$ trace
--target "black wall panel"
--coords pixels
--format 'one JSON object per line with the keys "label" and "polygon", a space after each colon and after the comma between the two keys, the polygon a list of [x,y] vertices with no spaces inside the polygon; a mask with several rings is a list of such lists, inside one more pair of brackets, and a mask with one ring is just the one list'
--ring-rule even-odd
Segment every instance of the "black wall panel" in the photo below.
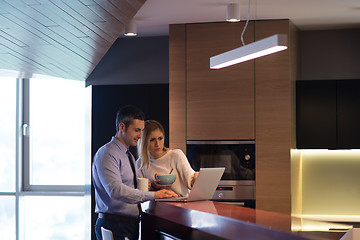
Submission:
{"label": "black wall panel", "polygon": [[136,85],[115,85],[93,86],[92,93],[92,157],[96,153],[97,149],[109,141],[116,131],[115,120],[118,109],[129,104],[134,105],[143,110],[146,116],[146,119],[155,119],[162,123],[166,132],[166,145],[168,145],[169,113],[169,84],[152,84],[144,85],[138,84]]}
{"label": "black wall panel", "polygon": [[[92,88],[92,159],[96,152],[101,146],[110,141],[112,136],[114,136],[116,131],[115,120],[118,109],[126,105],[134,105],[143,110],[146,116],[146,119],[153,119],[162,123],[166,132],[165,141],[165,146],[168,146],[169,116],[169,84],[138,84],[134,85],[116,85],[94,86]],[[94,232],[94,226],[98,215],[94,213],[95,205],[93,186],[92,189],[92,240],[96,239]],[[132,148],[133,155],[137,157],[136,148]]]}

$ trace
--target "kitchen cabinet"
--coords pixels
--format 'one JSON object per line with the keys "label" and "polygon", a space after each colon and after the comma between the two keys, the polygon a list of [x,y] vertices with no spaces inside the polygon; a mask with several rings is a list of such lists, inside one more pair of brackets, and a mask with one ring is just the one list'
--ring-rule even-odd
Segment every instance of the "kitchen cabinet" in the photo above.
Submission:
{"label": "kitchen cabinet", "polygon": [[295,79],[299,78],[297,67],[298,63],[297,28],[288,20],[266,20],[262,21],[250,21],[244,36],[245,44],[268,37],[272,35],[282,33],[288,36],[288,50],[273,54],[218,70],[210,70],[209,65],[210,57],[241,46],[241,35],[245,22],[233,23],[220,22],[216,23],[170,24],[169,43],[169,138],[171,148],[179,148],[186,152],[186,140],[219,140],[242,139],[255,139],[256,149],[256,208],[289,214],[291,213],[291,187],[290,164],[292,157],[290,150],[296,148],[295,129]]}
{"label": "kitchen cabinet", "polygon": [[[188,24],[186,27],[186,86],[187,100],[186,104],[187,114],[187,140],[218,140],[241,139],[254,139],[254,61],[249,61],[229,67],[215,70],[209,68],[210,57],[233,49],[241,46],[241,33],[245,23],[222,23],[194,24]],[[254,25],[251,21],[247,27],[244,37],[245,43],[254,42]]]}
{"label": "kitchen cabinet", "polygon": [[335,148],[336,146],[336,81],[324,81],[297,81],[296,87],[297,99],[297,148]]}
{"label": "kitchen cabinet", "polygon": [[186,24],[175,24],[170,26],[169,31],[169,146],[172,148],[179,148],[186,154],[186,81]]}
{"label": "kitchen cabinet", "polygon": [[344,149],[349,148],[360,149],[360,80],[338,80],[337,83],[337,148]]}
{"label": "kitchen cabinet", "polygon": [[359,124],[360,120],[360,80],[320,80],[316,81],[297,81],[297,148],[322,149],[339,149],[360,148],[360,128]]}
{"label": "kitchen cabinet", "polygon": [[292,210],[292,193],[291,184],[292,180],[290,164],[293,162],[293,156],[290,149],[296,148],[295,129],[296,124],[295,103],[296,78],[299,72],[297,69],[298,48],[297,39],[298,39],[296,27],[288,20],[260,20],[255,22],[255,40],[259,40],[275,34],[286,34],[288,37],[288,50],[283,51],[259,58],[255,60],[255,124],[256,133],[255,137],[256,161],[256,208],[269,211],[273,211],[286,214],[290,214]]}

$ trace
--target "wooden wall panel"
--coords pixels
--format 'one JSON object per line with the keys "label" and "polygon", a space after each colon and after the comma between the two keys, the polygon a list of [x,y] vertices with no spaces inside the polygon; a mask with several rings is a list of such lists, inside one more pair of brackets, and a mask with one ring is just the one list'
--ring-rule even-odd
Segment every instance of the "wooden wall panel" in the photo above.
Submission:
{"label": "wooden wall panel", "polygon": [[[210,61],[210,57],[241,46],[241,33],[245,24],[244,22],[238,23],[232,23],[223,22],[219,23],[195,24],[187,24],[187,50],[186,48],[187,68],[187,140],[216,140],[239,139],[254,139],[254,61],[250,61],[218,70],[210,69],[209,65]],[[253,22],[249,22],[244,38],[245,42],[248,43],[253,41]]]}
{"label": "wooden wall panel", "polygon": [[104,0],[91,1],[85,0],[59,1],[40,0],[34,1],[10,0],[3,0],[0,4],[0,58],[1,68],[12,77],[22,77],[29,78],[38,74],[55,77],[79,80],[85,80],[94,69],[108,50],[146,0],[135,0],[131,1],[125,0],[112,1]]}
{"label": "wooden wall panel", "polygon": [[[259,40],[274,34],[281,33],[288,34],[288,50],[243,63],[224,69],[214,71],[209,69],[209,57],[240,46],[241,23],[234,25],[223,23],[190,24],[179,26],[170,26],[170,146],[186,149],[186,140],[211,139],[256,139],[256,208],[283,213],[291,215],[291,148],[295,148],[295,81],[298,76],[298,55],[296,29],[289,20],[252,21],[245,37],[245,43],[253,42],[252,37]],[[248,97],[252,94],[255,102],[241,99],[244,95]],[[238,30],[229,29],[229,26]]]}
{"label": "wooden wall panel", "polygon": [[186,154],[186,70],[186,24],[180,24],[178,25],[170,25],[169,34],[169,105],[169,142],[170,148],[177,148],[182,149]]}
{"label": "wooden wall panel", "polygon": [[[256,133],[256,208],[260,209],[278,212],[287,214],[291,214],[291,155],[291,147],[294,146],[295,122],[294,110],[295,106],[294,98],[295,90],[294,78],[296,70],[291,67],[292,63],[290,57],[291,45],[289,49],[284,51],[260,58],[255,60],[255,73]],[[292,42],[292,35],[290,35],[290,22],[287,20],[277,20],[273,21],[256,21],[255,31],[255,39],[259,40],[274,34],[281,33],[288,34],[288,43]]]}

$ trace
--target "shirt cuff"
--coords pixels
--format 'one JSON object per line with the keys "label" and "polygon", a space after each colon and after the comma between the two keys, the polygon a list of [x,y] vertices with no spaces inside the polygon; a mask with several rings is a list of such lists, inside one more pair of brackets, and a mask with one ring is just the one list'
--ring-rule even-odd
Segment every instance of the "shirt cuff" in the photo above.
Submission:
{"label": "shirt cuff", "polygon": [[143,201],[154,200],[155,192],[153,191],[144,191],[144,196]]}

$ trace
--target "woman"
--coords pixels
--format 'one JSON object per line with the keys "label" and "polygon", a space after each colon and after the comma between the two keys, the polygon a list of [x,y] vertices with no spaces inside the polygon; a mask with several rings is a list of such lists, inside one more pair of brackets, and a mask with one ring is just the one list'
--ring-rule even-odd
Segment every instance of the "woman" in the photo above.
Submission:
{"label": "woman", "polygon": [[152,188],[156,189],[165,188],[166,186],[158,185],[156,177],[157,175],[170,174],[168,173],[176,174],[176,180],[171,186],[171,190],[172,190],[181,196],[187,196],[198,174],[191,167],[184,153],[179,149],[172,150],[164,146],[165,132],[163,126],[157,121],[151,120],[146,121],[142,139],[138,143],[138,148],[139,158],[136,163],[138,171],[140,177],[148,178],[151,182]]}

